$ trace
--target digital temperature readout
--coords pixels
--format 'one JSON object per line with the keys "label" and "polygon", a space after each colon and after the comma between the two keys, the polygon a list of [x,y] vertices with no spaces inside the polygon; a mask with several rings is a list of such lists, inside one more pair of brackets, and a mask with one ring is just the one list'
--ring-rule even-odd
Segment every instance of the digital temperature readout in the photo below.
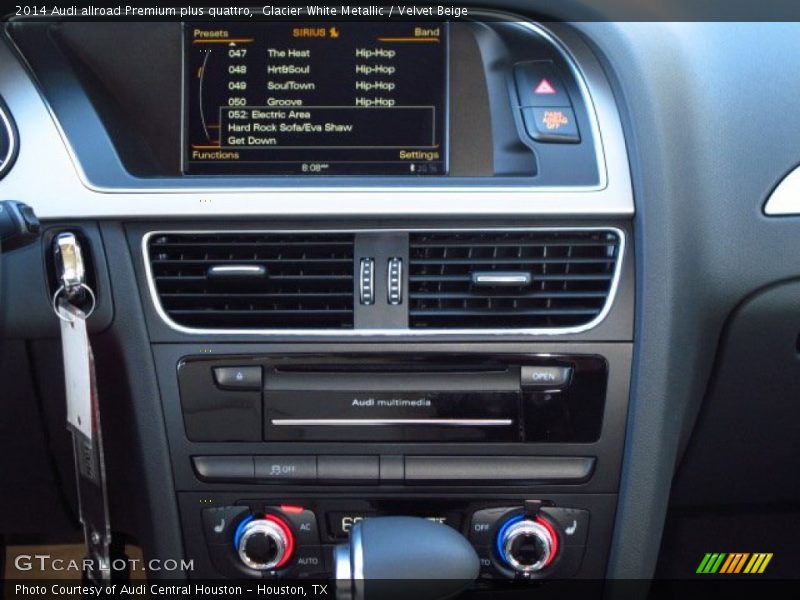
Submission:
{"label": "digital temperature readout", "polygon": [[262,23],[190,24],[184,25],[184,172],[188,174],[444,175],[447,171],[447,74],[448,44],[447,23],[369,23],[347,22],[326,24]]}

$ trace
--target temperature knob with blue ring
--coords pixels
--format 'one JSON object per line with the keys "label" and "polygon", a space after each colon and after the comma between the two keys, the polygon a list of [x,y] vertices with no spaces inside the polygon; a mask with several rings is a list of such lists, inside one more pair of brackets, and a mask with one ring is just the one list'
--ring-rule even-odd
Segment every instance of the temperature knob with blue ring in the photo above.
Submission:
{"label": "temperature knob with blue ring", "polygon": [[234,535],[234,548],[243,564],[249,568],[260,571],[279,569],[285,566],[291,558],[294,551],[295,544],[294,535],[287,523],[283,519],[271,514],[266,514],[259,517],[249,516],[240,523]]}
{"label": "temperature knob with blue ring", "polygon": [[550,522],[541,516],[529,517],[518,515],[505,522],[498,532],[496,540],[496,546],[497,554],[505,564],[516,572],[527,575],[533,574],[544,570],[550,566],[558,555],[559,547],[558,535]]}

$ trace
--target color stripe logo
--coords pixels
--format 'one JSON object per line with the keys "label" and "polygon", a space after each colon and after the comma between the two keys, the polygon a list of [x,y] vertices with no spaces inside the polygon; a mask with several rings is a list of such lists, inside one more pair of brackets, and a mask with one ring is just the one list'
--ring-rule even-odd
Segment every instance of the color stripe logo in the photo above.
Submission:
{"label": "color stripe logo", "polygon": [[773,557],[773,553],[706,553],[696,570],[697,574],[763,574],[767,566]]}

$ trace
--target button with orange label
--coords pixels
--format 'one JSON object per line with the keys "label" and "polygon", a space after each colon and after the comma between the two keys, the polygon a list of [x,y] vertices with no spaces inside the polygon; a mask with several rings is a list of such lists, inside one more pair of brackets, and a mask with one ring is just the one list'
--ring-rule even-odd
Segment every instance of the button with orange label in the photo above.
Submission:
{"label": "button with orange label", "polygon": [[538,142],[565,143],[577,143],[581,141],[573,110],[569,107],[526,107],[521,109],[526,130],[529,136]]}

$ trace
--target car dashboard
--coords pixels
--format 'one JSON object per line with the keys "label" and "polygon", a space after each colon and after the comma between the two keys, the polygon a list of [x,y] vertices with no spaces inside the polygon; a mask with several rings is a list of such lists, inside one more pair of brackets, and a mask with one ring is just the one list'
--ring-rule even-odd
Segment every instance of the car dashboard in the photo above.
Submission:
{"label": "car dashboard", "polygon": [[[796,162],[797,108],[784,102],[799,85],[766,60],[796,33],[797,24],[553,22],[508,9],[486,8],[444,21],[106,21],[11,19],[0,47],[3,198],[27,203],[42,222],[41,240],[3,256],[1,329],[5,338],[22,340],[34,379],[19,390],[35,389],[52,411],[63,403],[60,386],[35,382],[59,362],[58,320],[51,312],[59,290],[53,247],[67,233],[82,249],[93,304],[88,320],[104,427],[112,525],[151,558],[191,560],[186,580],[315,580],[335,577],[335,553],[357,523],[384,516],[418,516],[452,527],[467,539],[479,558],[478,588],[510,581],[525,587],[550,579],[647,579],[655,573],[660,545],[696,543],[671,537],[667,508],[796,501],[796,461],[782,450],[798,431],[792,421],[775,425],[775,472],[754,474],[735,492],[705,476],[708,457],[737,450],[736,436],[708,414],[750,414],[745,398],[726,405],[721,390],[768,382],[766,362],[743,351],[742,328],[761,339],[776,368],[796,359],[796,327],[786,336],[774,319],[796,286],[796,269],[772,254],[797,250],[797,216],[773,217],[767,200],[777,186],[775,210],[792,211],[779,184]],[[771,145],[748,115],[757,106],[779,106],[785,118]],[[778,406],[789,402],[789,371],[782,369],[768,396]],[[766,63],[765,88],[730,96]],[[71,461],[62,455],[49,470],[70,480]],[[735,32],[743,47],[726,55],[721,41]],[[741,382],[742,366],[755,362],[762,370]],[[680,555],[658,572],[685,569]],[[55,527],[70,531],[68,507]],[[179,577],[174,573],[150,572],[150,579]],[[737,109],[717,109],[722,96]],[[20,367],[6,357],[4,373]],[[705,39],[705,53],[690,44]],[[791,350],[777,343],[789,334]]]}

